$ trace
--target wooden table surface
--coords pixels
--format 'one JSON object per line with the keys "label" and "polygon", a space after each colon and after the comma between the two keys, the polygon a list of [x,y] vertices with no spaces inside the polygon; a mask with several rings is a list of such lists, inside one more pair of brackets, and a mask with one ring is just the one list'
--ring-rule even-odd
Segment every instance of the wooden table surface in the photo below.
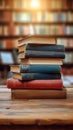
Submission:
{"label": "wooden table surface", "polygon": [[[31,125],[32,127],[32,124],[35,128],[35,130],[37,129],[36,126],[38,127],[38,126],[42,127],[43,126],[47,127],[47,130],[48,130],[48,126],[54,125],[53,126],[57,125],[62,126],[71,126],[71,129],[73,125],[73,88],[67,88],[67,99],[51,99],[29,100],[16,100],[12,101],[11,98],[11,92],[9,88],[8,90],[6,86],[0,86],[0,130],[4,126],[5,128],[5,125],[9,127],[10,129],[10,125],[16,126],[19,125],[19,127],[24,124],[27,127],[29,124],[29,130]],[[5,130],[9,130],[8,128]],[[18,129],[16,130],[19,130],[19,128]]]}

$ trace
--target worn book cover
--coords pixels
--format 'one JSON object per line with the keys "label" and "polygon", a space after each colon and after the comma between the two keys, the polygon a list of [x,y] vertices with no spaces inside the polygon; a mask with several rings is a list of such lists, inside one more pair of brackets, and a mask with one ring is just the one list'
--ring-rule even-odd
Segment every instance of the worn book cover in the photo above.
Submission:
{"label": "worn book cover", "polygon": [[61,89],[63,90],[34,90],[28,89],[30,90],[20,89],[11,89],[11,93],[12,99],[62,99],[66,98],[67,94],[66,96],[66,88]]}
{"label": "worn book cover", "polygon": [[39,44],[35,43],[37,44],[34,43],[32,44],[25,44],[21,46],[18,46],[18,51],[20,52],[24,52],[25,50],[29,50],[42,51],[57,51],[64,52],[65,48],[64,49],[64,45],[49,45],[43,44]]}
{"label": "worn book cover", "polygon": [[39,80],[25,81],[21,81],[17,79],[12,78],[8,78],[10,79],[7,79],[7,87],[13,89],[52,89],[50,90],[54,89],[54,90],[58,89],[56,90],[60,89],[60,91],[63,87],[63,84],[61,79],[58,79],[54,80],[56,79],[50,80]]}
{"label": "worn book cover", "polygon": [[56,38],[49,38],[49,37],[45,35],[39,36],[41,35],[35,35],[37,36],[33,35],[30,35],[32,36],[27,36],[24,38],[19,39],[18,43],[18,47],[19,46],[29,43],[30,44],[34,43],[37,44],[35,43],[40,44],[51,44],[55,45],[57,43]]}
{"label": "worn book cover", "polygon": [[61,74],[59,73],[53,74],[49,73],[51,74],[45,73],[19,73],[15,72],[17,73],[13,72],[13,78],[14,78],[24,81],[34,80],[38,80],[42,79],[40,80],[46,79],[44,80],[53,79],[61,79]]}
{"label": "worn book cover", "polygon": [[26,52],[22,52],[18,54],[18,58],[22,59],[25,58],[59,58],[64,59],[65,57],[65,53],[64,52],[60,52],[50,51],[42,51],[28,50],[24,51]]}
{"label": "worn book cover", "polygon": [[26,59],[20,59],[20,64],[25,64],[28,65],[26,64],[35,65],[62,65],[63,63],[63,59],[59,58],[28,58]]}
{"label": "worn book cover", "polygon": [[10,65],[10,71],[12,72],[25,73],[60,73],[61,71],[61,66],[57,65],[25,65],[19,64],[21,65]]}

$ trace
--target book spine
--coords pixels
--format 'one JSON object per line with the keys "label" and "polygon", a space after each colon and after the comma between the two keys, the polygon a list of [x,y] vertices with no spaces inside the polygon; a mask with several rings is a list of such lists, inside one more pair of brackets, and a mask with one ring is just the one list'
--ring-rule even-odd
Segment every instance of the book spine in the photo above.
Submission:
{"label": "book spine", "polygon": [[11,89],[11,93],[12,99],[61,99],[66,98],[66,89],[65,88],[62,90],[54,90],[56,91],[52,90],[27,90],[21,89],[23,90],[17,90]]}
{"label": "book spine", "polygon": [[43,73],[60,73],[61,69],[61,67],[57,65],[20,65],[20,72],[23,73],[38,73],[36,72]]}
{"label": "book spine", "polygon": [[37,51],[39,52],[35,51],[27,50],[23,53],[25,53],[25,58],[60,58],[64,59],[65,57],[65,56],[64,52],[59,52],[49,51],[51,52],[43,51]]}
{"label": "book spine", "polygon": [[63,87],[63,84],[61,79],[56,80],[58,79],[54,80],[37,80],[27,81],[29,82],[25,81],[24,82],[17,79],[12,78],[8,78],[10,79],[7,79],[7,87],[11,89],[21,89],[19,88],[24,89],[58,89],[56,90],[60,89],[60,91]]}
{"label": "book spine", "polygon": [[65,48],[64,50],[64,45],[38,45],[37,47],[37,44],[33,45],[31,44],[27,44],[26,46],[26,50],[30,50],[43,51],[57,51],[64,52]]}
{"label": "book spine", "polygon": [[23,73],[22,74],[22,80],[33,80],[46,79],[46,80],[51,79],[60,79],[61,78],[61,74],[50,74],[38,73],[25,73],[27,74]]}

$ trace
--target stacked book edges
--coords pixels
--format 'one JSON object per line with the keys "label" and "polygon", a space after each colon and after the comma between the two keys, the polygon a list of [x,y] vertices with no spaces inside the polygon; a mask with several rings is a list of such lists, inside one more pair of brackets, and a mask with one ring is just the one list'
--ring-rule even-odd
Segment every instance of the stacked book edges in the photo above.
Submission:
{"label": "stacked book edges", "polygon": [[62,81],[61,79],[57,80],[51,80],[53,81],[49,80],[37,80],[27,81],[29,82],[25,81],[25,82],[20,81],[17,79],[16,79],[11,78],[7,80],[7,85],[9,89],[10,87],[11,91],[12,99],[45,99],[43,98],[48,99],[46,98],[52,99],[56,99],[60,98],[58,99],[66,98],[66,90],[63,86]]}
{"label": "stacked book edges", "polygon": [[24,39],[20,39],[18,42],[18,54],[19,64],[17,65],[12,65],[10,66],[10,70],[13,74],[13,77],[7,80],[7,87],[12,90],[11,91],[12,99],[42,99],[46,98],[53,99],[57,99],[66,98],[66,88],[63,87],[63,85],[61,77],[62,72],[61,70],[61,66],[63,63],[63,59],[65,58],[65,54],[64,50],[65,50],[63,45],[57,45],[56,39],[52,38],[49,38],[45,36],[29,36]]}

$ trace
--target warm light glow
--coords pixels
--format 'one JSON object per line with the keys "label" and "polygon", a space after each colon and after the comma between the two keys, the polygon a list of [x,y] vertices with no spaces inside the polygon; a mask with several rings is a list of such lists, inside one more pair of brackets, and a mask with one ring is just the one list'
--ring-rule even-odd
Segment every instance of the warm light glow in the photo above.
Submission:
{"label": "warm light glow", "polygon": [[31,3],[31,7],[34,8],[38,8],[39,7],[39,3],[38,0],[32,0]]}

